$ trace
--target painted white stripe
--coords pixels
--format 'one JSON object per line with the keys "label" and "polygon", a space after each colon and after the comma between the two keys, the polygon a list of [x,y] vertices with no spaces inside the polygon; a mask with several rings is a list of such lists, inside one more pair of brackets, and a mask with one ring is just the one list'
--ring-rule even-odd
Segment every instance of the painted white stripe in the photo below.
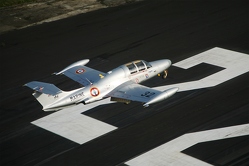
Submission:
{"label": "painted white stripe", "polygon": [[197,81],[187,82],[158,87],[153,88],[162,91],[173,87],[177,87],[179,88],[179,92],[181,91],[185,91],[198,89],[212,87],[220,84],[233,78],[243,74],[249,71],[249,55],[216,47],[217,48],[214,48],[181,61],[174,64],[172,65],[182,68],[187,69],[201,63],[207,63],[213,65],[214,65],[225,68],[225,69],[221,71]]}
{"label": "painted white stripe", "polygon": [[64,109],[32,122],[31,123],[35,125],[40,127],[57,134],[68,139],[80,144],[82,144],[100,136],[116,129],[118,128],[100,121],[81,114],[83,112],[93,108],[99,105],[108,104],[113,103],[109,101],[111,99],[106,99],[104,100],[87,105],[80,104],[76,106]]}
{"label": "painted white stripe", "polygon": [[249,124],[244,124],[246,125],[241,125],[223,128],[192,133],[186,134],[175,139],[154,149],[143,154],[125,163],[131,166],[163,166],[167,165],[174,166],[174,165],[181,166],[207,166],[211,164],[209,164],[187,155],[180,152],[198,143],[217,140],[225,139],[229,138],[242,136],[249,135]]}

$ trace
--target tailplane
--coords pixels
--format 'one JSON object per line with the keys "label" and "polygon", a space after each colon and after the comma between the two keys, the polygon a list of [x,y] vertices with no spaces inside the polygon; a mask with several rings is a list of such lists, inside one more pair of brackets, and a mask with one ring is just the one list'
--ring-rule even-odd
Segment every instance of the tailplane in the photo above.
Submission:
{"label": "tailplane", "polygon": [[33,81],[26,84],[24,85],[34,90],[35,92],[34,91],[33,95],[36,99],[43,107],[43,109],[47,107],[49,105],[55,102],[59,99],[59,96],[63,96],[62,95],[67,92],[65,92],[60,89],[54,85],[52,84],[35,81]]}

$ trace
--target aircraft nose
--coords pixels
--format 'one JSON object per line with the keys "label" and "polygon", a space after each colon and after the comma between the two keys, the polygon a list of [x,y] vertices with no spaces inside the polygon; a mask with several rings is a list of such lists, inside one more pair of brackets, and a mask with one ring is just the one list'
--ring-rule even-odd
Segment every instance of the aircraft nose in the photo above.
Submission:
{"label": "aircraft nose", "polygon": [[171,61],[168,59],[162,59],[164,60],[159,60],[151,62],[150,63],[152,66],[157,68],[159,73],[160,72],[161,72],[167,69],[171,66]]}
{"label": "aircraft nose", "polygon": [[163,61],[162,66],[163,69],[166,69],[170,67],[172,63],[171,60],[167,59],[163,59],[165,60],[161,60]]}
{"label": "aircraft nose", "polygon": [[166,68],[170,67],[172,63],[171,60],[167,60],[169,59],[165,60],[168,67]]}

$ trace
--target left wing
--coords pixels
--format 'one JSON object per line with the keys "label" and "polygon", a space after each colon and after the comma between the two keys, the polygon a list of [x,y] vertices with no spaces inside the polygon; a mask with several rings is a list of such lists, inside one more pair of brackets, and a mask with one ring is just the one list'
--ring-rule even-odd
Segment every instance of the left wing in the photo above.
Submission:
{"label": "left wing", "polygon": [[133,82],[128,82],[124,84],[123,84],[115,89],[107,95],[112,97],[119,98],[134,101],[144,102],[145,103],[149,101],[161,93],[162,93],[161,91],[150,88],[139,84],[137,84]]}
{"label": "left wing", "polygon": [[91,68],[85,66],[77,65],[79,66],[74,66],[66,70],[63,70],[63,72],[59,72],[59,74],[63,73],[65,75],[75,81],[83,85],[84,86],[86,86],[98,81],[105,76],[105,73],[101,72]]}

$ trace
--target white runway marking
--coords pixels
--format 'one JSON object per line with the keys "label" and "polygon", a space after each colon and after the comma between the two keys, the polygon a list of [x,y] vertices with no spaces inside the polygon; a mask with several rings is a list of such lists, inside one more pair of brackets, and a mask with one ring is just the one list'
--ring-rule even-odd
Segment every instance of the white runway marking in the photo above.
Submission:
{"label": "white runway marking", "polygon": [[165,86],[157,87],[153,88],[161,91],[174,87],[178,87],[179,91],[178,92],[198,89],[212,87],[220,84],[233,78],[243,74],[249,71],[249,55],[216,47],[216,48],[211,49],[202,53],[196,55],[182,61],[178,62],[172,65],[182,68],[187,69],[201,63],[207,63],[213,65],[214,65],[225,68],[225,69],[212,75],[211,75],[200,80],[175,84]]}
{"label": "white runway marking", "polygon": [[113,103],[108,100],[110,99],[106,99],[89,105],[86,105],[80,104],[74,107],[71,107],[54,113],[42,118],[32,122],[35,125],[64,137],[77,143],[82,144],[100,136],[112,131],[116,129],[118,127],[113,126],[92,118],[81,114],[81,113],[97,106],[100,104],[108,104]]}
{"label": "white runway marking", "polygon": [[244,124],[246,125],[241,125],[223,128],[192,133],[186,134],[177,138],[158,147],[139,156],[125,163],[131,166],[163,166],[168,165],[175,166],[209,166],[211,165],[202,161],[182,153],[180,152],[198,143],[211,141],[225,139],[229,138],[242,136],[249,135],[249,124]]}

